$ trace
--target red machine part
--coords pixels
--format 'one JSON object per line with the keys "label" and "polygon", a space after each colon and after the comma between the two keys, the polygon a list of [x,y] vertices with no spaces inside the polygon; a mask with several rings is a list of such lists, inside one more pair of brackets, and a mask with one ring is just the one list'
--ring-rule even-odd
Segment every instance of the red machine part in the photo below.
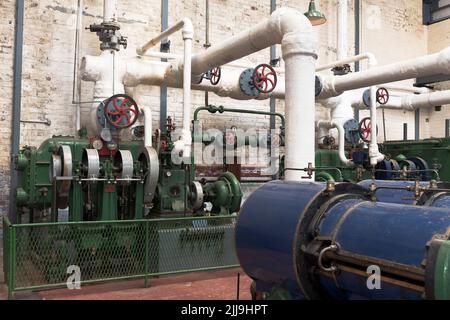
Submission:
{"label": "red machine part", "polygon": [[212,69],[211,68],[210,75],[210,81],[212,85],[216,85],[220,82],[221,76],[221,69],[220,67],[216,67]]}
{"label": "red machine part", "polygon": [[128,128],[132,126],[137,120],[139,115],[139,109],[136,102],[129,96],[123,94],[119,94],[113,96],[106,101],[104,109],[106,120],[112,125],[117,128],[122,129]]}
{"label": "red machine part", "polygon": [[[362,119],[359,125],[359,134],[362,140],[367,143],[371,141],[371,135],[372,127],[371,118],[369,117]],[[377,129],[377,134],[378,132],[378,126]]]}
{"label": "red machine part", "polygon": [[388,90],[385,88],[379,88],[377,91],[376,96],[377,102],[382,105],[386,105],[389,101],[390,97]]}
{"label": "red machine part", "polygon": [[259,92],[264,93],[271,93],[276,88],[277,82],[277,76],[276,72],[273,67],[267,64],[259,64],[254,70],[252,78],[254,86]]}

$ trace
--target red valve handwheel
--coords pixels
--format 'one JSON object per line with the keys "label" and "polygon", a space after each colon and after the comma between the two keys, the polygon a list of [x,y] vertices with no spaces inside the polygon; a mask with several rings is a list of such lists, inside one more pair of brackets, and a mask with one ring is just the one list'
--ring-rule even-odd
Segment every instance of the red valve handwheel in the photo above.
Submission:
{"label": "red valve handwheel", "polygon": [[212,85],[217,85],[219,82],[221,78],[221,69],[220,67],[216,67],[212,69],[211,68],[210,77],[211,75],[210,81]]}
{"label": "red valve handwheel", "polygon": [[384,88],[379,88],[377,91],[376,95],[377,99],[377,102],[382,105],[386,105],[389,101],[390,96],[388,90]]}
{"label": "red valve handwheel", "polygon": [[264,93],[270,93],[276,88],[277,82],[277,76],[276,72],[273,67],[267,64],[262,64],[257,66],[254,70],[252,78],[254,86],[259,92]]}
{"label": "red valve handwheel", "polygon": [[113,96],[106,101],[104,109],[105,116],[107,120],[112,126],[122,129],[130,127],[137,121],[139,114],[139,109],[136,102],[131,97],[124,94],[119,94]]}
{"label": "red valve handwheel", "polygon": [[[362,140],[367,143],[371,141],[371,135],[372,127],[371,118],[370,117],[362,119],[359,125],[359,134]],[[378,132],[378,125],[377,127],[377,134]]]}

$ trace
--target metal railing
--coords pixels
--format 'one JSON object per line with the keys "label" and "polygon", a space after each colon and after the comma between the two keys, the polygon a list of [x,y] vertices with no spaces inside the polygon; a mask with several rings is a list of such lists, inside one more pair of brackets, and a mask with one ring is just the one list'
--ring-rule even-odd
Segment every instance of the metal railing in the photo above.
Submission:
{"label": "metal railing", "polygon": [[237,217],[229,216],[214,217],[136,220],[128,221],[48,223],[32,224],[11,224],[7,217],[3,218],[4,274],[10,300],[16,292],[66,287],[75,267],[80,271],[78,280],[81,285],[116,280],[144,278],[146,287],[150,277],[181,273],[238,267],[234,246],[234,228]]}

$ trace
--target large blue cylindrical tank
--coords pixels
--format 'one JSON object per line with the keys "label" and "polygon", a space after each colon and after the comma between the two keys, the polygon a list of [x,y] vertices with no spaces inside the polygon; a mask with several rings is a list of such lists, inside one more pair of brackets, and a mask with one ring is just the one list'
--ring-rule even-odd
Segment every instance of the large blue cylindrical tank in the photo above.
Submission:
{"label": "large blue cylindrical tank", "polygon": [[[326,184],[273,182],[265,185],[252,194],[241,209],[236,229],[236,247],[239,260],[243,269],[256,283],[256,290],[265,292],[272,296],[282,296],[297,299],[413,299],[450,297],[450,284],[447,280],[450,275],[450,245],[448,232],[450,225],[450,211],[442,208],[411,206],[388,203],[372,202],[365,195],[367,191],[355,185],[346,184],[336,185],[336,190],[328,189]],[[367,268],[371,266],[379,266],[382,278],[381,288],[373,290],[367,286],[368,277]]]}

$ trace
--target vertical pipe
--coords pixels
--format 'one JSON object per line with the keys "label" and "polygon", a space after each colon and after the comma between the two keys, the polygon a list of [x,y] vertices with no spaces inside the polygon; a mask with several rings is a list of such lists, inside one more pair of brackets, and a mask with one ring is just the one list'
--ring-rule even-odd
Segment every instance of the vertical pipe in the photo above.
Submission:
{"label": "vertical pipe", "polygon": [[[166,129],[167,109],[167,99],[168,93],[167,86],[161,86],[160,89],[160,128],[163,133],[166,133],[167,127]],[[161,30],[162,32],[168,29],[168,0],[161,0]],[[167,62],[167,59],[160,59],[164,62]],[[161,47],[161,52],[164,52],[162,45]]]}
{"label": "vertical pipe", "polygon": [[18,155],[20,147],[20,128],[21,106],[22,78],[23,39],[24,23],[24,0],[17,0],[16,3],[15,32],[14,51],[14,63],[13,86],[13,102],[12,121],[11,125],[12,129],[11,138],[11,154],[10,171],[11,179],[10,183],[9,210],[9,216],[12,223],[16,223],[17,219],[16,204],[16,190],[18,182],[18,177],[14,162],[15,157]]}
{"label": "vertical pipe", "polygon": [[404,141],[408,141],[408,125],[409,124],[405,123],[403,125],[403,139]]}
{"label": "vertical pipe", "polygon": [[[185,145],[183,156],[188,159],[191,157],[191,145],[192,141],[191,134],[191,108],[192,110],[191,101],[191,80],[192,76],[191,72],[192,54],[193,32],[192,25],[189,31],[183,29],[184,51],[183,81],[183,137]],[[186,29],[186,23],[184,27]]]}
{"label": "vertical pipe", "polygon": [[[206,0],[205,7],[205,42],[204,46],[206,50],[207,49],[211,46],[210,41],[210,32],[209,28],[210,26],[209,22],[210,18],[210,13],[209,0]],[[205,106],[208,106],[209,104],[209,92],[207,91],[205,91]]]}
{"label": "vertical pipe", "polygon": [[80,105],[81,97],[81,78],[79,75],[80,66],[80,62],[81,42],[82,27],[83,7],[83,0],[78,0],[77,9],[76,31],[75,34],[75,45],[73,73],[73,88],[72,104],[76,104],[76,120],[75,125],[77,134],[81,127],[81,103]]}
{"label": "vertical pipe", "polygon": [[104,7],[103,16],[104,22],[117,22],[117,0],[104,0]]}
{"label": "vertical pipe", "polygon": [[338,7],[338,60],[342,60],[347,58],[348,52],[348,5],[347,0],[339,0]]}
{"label": "vertical pipe", "polygon": [[445,124],[445,137],[448,138],[450,137],[450,119],[446,119]]}
{"label": "vertical pipe", "polygon": [[[354,15],[355,33],[354,38],[355,36],[355,56],[359,55],[360,53],[360,27],[361,29],[360,20],[360,11],[361,7],[360,0],[355,0],[354,3]],[[355,72],[359,72],[360,70],[360,61],[356,61],[355,64]],[[355,119],[359,122],[360,117],[359,110],[355,110]]]}
{"label": "vertical pipe", "polygon": [[[314,89],[315,77],[315,62],[316,58],[311,55],[305,55],[299,54],[286,56],[283,50],[286,72],[285,80],[286,84],[286,95],[285,99],[286,109],[286,133],[285,164],[287,169],[302,169],[307,168],[309,164],[315,166],[315,126],[315,94]],[[294,171],[288,170],[285,175],[285,181],[300,181],[304,178],[304,173],[300,171]],[[313,175],[310,180],[315,180]]]}
{"label": "vertical pipe", "polygon": [[420,109],[416,109],[418,110],[415,110],[415,140],[418,141],[420,140]]}
{"label": "vertical pipe", "polygon": [[[270,57],[271,61],[272,61],[277,58],[276,45],[272,45],[270,49]],[[276,100],[273,96],[270,99],[270,112],[275,114],[276,110]],[[270,127],[273,131],[276,127],[276,121],[275,116],[271,116],[270,119]],[[272,14],[276,9],[276,0],[270,0],[270,13]]]}

